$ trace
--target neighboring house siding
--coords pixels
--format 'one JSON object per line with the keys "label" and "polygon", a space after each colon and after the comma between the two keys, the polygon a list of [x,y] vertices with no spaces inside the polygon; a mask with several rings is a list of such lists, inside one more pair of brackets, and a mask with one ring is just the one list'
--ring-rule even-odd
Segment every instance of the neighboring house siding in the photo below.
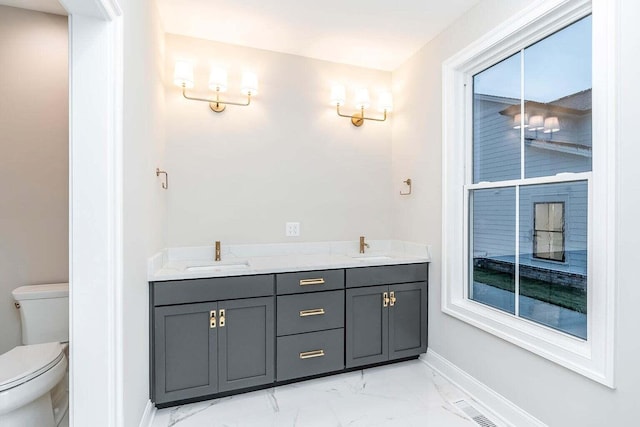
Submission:
{"label": "neighboring house siding", "polygon": [[515,193],[514,187],[497,189],[479,190],[473,191],[473,236],[474,258],[492,258],[513,261],[515,253],[515,220],[516,216]]}
{"label": "neighboring house siding", "polygon": [[473,182],[490,181],[497,181],[509,179],[516,179],[520,177],[520,131],[513,128],[513,117],[500,114],[500,112],[513,104],[487,101],[476,101],[474,107],[474,142],[473,147],[474,165]]}

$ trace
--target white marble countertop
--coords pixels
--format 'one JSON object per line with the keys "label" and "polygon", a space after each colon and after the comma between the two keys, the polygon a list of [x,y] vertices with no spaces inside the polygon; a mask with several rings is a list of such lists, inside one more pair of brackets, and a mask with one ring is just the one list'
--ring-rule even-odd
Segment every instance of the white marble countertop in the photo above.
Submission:
{"label": "white marble countertop", "polygon": [[160,281],[216,277],[249,275],[301,271],[418,263],[430,261],[430,249],[428,245],[392,240],[371,240],[364,254],[359,254],[359,241],[238,245],[221,245],[221,261],[214,261],[214,246],[174,248],[166,249],[150,258],[148,264],[148,281]]}

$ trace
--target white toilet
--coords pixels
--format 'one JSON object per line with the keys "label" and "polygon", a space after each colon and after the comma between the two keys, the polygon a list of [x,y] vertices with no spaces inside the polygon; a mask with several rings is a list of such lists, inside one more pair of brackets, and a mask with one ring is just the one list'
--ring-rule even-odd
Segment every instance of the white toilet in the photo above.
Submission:
{"label": "white toilet", "polygon": [[62,426],[68,423],[68,380],[67,357],[69,321],[68,283],[25,286],[14,289],[12,293],[20,313],[22,328],[22,345],[0,355],[0,427],[23,427],[27,426],[50,427]]}

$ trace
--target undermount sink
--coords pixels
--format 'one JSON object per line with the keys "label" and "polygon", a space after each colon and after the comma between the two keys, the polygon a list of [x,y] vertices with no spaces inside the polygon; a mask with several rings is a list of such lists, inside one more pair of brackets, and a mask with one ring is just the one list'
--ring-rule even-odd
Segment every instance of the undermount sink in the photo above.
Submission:
{"label": "undermount sink", "polygon": [[370,255],[372,256],[365,255],[361,255],[359,256],[354,256],[353,258],[359,261],[380,261],[392,259],[390,256],[378,255]]}
{"label": "undermount sink", "polygon": [[238,270],[250,268],[248,262],[237,262],[239,263],[219,264],[211,264],[191,265],[186,267],[185,270],[190,272],[199,271],[221,271]]}

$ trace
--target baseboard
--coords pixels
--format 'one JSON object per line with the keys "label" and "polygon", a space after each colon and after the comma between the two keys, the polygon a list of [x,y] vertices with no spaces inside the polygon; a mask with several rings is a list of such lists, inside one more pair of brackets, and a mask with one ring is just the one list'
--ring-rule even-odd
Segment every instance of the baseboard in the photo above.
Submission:
{"label": "baseboard", "polygon": [[473,377],[434,351],[428,349],[427,353],[419,358],[426,364],[472,398],[478,403],[487,411],[487,415],[491,414],[507,425],[521,427],[547,427],[545,424],[486,385]]}
{"label": "baseboard", "polygon": [[143,415],[139,424],[139,427],[151,427],[153,423],[155,415],[157,410],[154,404],[149,400],[145,408]]}

